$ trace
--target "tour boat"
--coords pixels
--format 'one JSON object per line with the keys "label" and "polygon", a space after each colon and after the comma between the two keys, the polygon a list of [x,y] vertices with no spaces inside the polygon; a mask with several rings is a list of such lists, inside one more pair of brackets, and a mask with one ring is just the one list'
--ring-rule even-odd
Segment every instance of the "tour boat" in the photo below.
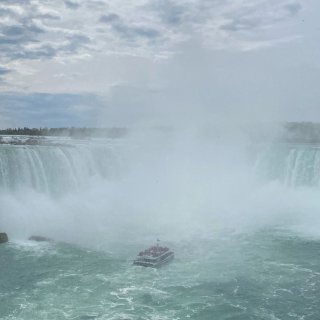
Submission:
{"label": "tour boat", "polygon": [[160,267],[169,262],[174,258],[174,254],[168,247],[164,247],[160,246],[158,242],[156,246],[152,246],[149,248],[145,250],[140,252],[134,261],[133,264],[138,266],[149,267],[157,268]]}

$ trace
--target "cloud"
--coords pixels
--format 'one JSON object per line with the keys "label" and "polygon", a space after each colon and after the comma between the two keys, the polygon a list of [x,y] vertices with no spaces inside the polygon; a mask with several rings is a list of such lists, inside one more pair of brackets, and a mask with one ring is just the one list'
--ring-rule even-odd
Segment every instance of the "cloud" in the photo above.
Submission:
{"label": "cloud", "polygon": [[90,43],[91,41],[92,40],[88,37],[84,35],[80,34],[75,34],[73,35],[67,36],[66,40],[66,44],[59,47],[58,46],[58,51],[70,54],[73,53],[77,53],[79,48],[83,48],[85,45]]}
{"label": "cloud", "polygon": [[112,13],[113,14],[102,15],[99,20],[100,22],[109,24],[113,24],[113,23],[121,21],[120,17],[116,14]]}
{"label": "cloud", "polygon": [[93,56],[97,54],[120,54],[155,59],[167,58],[176,52],[180,45],[194,39],[212,50],[234,50],[241,51],[262,48],[261,43],[268,43],[268,46],[278,45],[282,43],[281,39],[295,39],[296,34],[280,33],[276,32],[278,27],[287,23],[302,10],[301,0],[245,0],[238,2],[219,0],[123,0],[119,2],[100,0],[57,0],[53,1],[31,0],[1,0],[0,5],[0,64],[5,65],[17,62],[27,64],[29,60],[49,60],[64,63],[77,60],[81,57]]}
{"label": "cloud", "polygon": [[17,5],[26,5],[30,4],[30,0],[1,0],[1,4]]}
{"label": "cloud", "polygon": [[78,9],[81,5],[79,3],[67,0],[64,1],[64,2],[67,8],[74,9]]}
{"label": "cloud", "polygon": [[301,4],[295,1],[293,2],[285,2],[279,1],[278,3],[259,5],[256,6],[252,5],[245,6],[242,8],[238,8],[237,13],[232,12],[226,15],[227,22],[221,26],[221,29],[232,32],[255,31],[261,28],[269,28],[278,23],[285,21],[289,18],[299,13],[302,8]]}
{"label": "cloud", "polygon": [[[28,41],[32,40],[32,36],[45,32],[42,29],[34,25],[12,25],[10,26],[3,26],[1,30],[2,34],[6,37],[11,38],[15,38],[15,39],[19,38],[23,38],[27,41]],[[24,38],[26,37],[30,37],[29,40]]]}
{"label": "cloud", "polygon": [[176,3],[173,1],[167,0],[163,0],[165,1],[154,1],[151,6],[156,11],[163,23],[164,23],[171,26],[178,26],[183,23],[186,18],[188,10],[186,6]]}
{"label": "cloud", "polygon": [[2,18],[11,17],[9,16],[14,16],[15,14],[15,12],[9,8],[0,8],[0,17]]}
{"label": "cloud", "polygon": [[121,35],[125,37],[130,40],[134,40],[135,37],[143,37],[153,39],[151,38],[156,38],[160,36],[160,32],[155,29],[141,26],[142,27],[130,26],[123,24],[114,24],[113,26],[114,30],[118,32]]}
{"label": "cloud", "polygon": [[101,0],[90,0],[92,1],[87,1],[83,4],[85,5],[87,9],[91,10],[98,11],[101,13],[101,11],[106,10],[104,9],[108,8],[108,5],[105,1]]}
{"label": "cloud", "polygon": [[1,67],[0,65],[0,76],[7,74],[11,72],[11,70],[4,67]]}
{"label": "cloud", "polygon": [[49,45],[43,45],[35,49],[29,50],[25,50],[21,52],[16,52],[12,53],[12,58],[34,60],[42,58],[52,58],[56,56],[57,52],[58,51]]}
{"label": "cloud", "polygon": [[0,66],[0,85],[2,85],[6,83],[5,78],[6,75],[12,72],[13,71],[5,67]]}
{"label": "cloud", "polygon": [[288,10],[288,11],[291,15],[295,15],[301,11],[302,9],[302,5],[298,2],[294,2],[290,3],[286,4],[285,3],[284,8]]}
{"label": "cloud", "polygon": [[156,38],[160,36],[160,32],[156,29],[144,26],[131,25],[127,24],[121,19],[119,15],[112,13],[107,15],[102,15],[99,20],[99,21],[112,27],[112,29],[129,40],[134,40],[135,37],[143,37],[153,39],[151,38]]}

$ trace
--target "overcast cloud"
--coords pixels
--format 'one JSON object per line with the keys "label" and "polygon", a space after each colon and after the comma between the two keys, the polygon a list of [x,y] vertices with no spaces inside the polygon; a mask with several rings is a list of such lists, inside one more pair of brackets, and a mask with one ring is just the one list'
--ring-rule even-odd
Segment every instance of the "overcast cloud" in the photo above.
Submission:
{"label": "overcast cloud", "polygon": [[281,0],[122,0],[118,1],[94,0],[1,0],[0,5],[0,126],[6,126],[131,125],[143,123],[169,123],[175,120],[184,121],[204,118],[211,121],[245,119],[264,120],[320,120],[318,109],[319,94],[316,85],[319,81],[319,67],[318,14],[320,5],[317,1]]}

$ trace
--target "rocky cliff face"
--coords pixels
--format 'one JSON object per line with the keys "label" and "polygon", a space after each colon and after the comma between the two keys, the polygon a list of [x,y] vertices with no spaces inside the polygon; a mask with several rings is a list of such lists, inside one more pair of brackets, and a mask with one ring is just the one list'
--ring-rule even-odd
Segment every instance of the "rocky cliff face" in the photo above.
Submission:
{"label": "rocky cliff face", "polygon": [[6,233],[0,233],[0,243],[3,243],[8,242],[8,237]]}

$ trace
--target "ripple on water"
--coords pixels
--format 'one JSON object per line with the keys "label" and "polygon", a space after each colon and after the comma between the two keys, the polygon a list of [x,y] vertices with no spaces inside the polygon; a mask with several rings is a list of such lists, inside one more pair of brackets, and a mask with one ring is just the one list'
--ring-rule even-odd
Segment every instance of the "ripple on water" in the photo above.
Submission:
{"label": "ripple on water", "polygon": [[0,320],[84,319],[118,320],[122,319],[145,320],[221,319],[248,320],[296,319],[315,320],[320,313],[320,278],[318,258],[314,254],[318,245],[297,239],[291,242],[289,237],[271,233],[246,236],[231,235],[229,242],[226,236],[222,239],[210,239],[197,244],[191,243],[189,251],[184,250],[186,244],[176,244],[176,258],[174,262],[159,270],[131,266],[130,260],[112,256],[105,252],[90,251],[76,246],[58,243],[44,243],[16,242],[0,247],[0,253],[3,263],[0,275]]}

